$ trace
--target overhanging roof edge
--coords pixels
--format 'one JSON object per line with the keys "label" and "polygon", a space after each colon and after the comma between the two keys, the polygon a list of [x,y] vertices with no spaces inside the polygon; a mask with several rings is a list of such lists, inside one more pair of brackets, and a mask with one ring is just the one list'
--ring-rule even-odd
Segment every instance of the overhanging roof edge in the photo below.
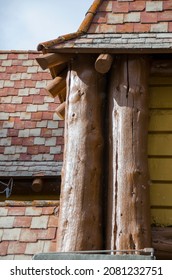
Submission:
{"label": "overhanging roof edge", "polygon": [[93,4],[91,6],[87,12],[84,19],[76,32],[63,35],[58,37],[58,38],[48,41],[40,43],[37,48],[38,51],[42,51],[60,43],[62,43],[69,40],[77,38],[87,32],[88,29],[97,10],[103,0],[94,0]]}

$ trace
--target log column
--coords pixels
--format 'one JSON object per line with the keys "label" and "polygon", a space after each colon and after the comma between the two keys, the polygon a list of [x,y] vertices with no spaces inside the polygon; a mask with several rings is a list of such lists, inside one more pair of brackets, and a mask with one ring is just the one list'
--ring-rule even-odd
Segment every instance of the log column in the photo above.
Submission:
{"label": "log column", "polygon": [[113,63],[110,80],[109,99],[109,173],[108,186],[109,190],[108,197],[107,239],[107,249],[115,249],[119,250],[134,249],[142,249],[151,245],[150,240],[150,224],[149,217],[150,213],[149,198],[149,177],[148,172],[147,149],[148,115],[148,62],[146,57],[136,56],[122,56]]}
{"label": "log column", "polygon": [[57,251],[63,251],[90,250],[101,249],[102,243],[102,206],[101,202],[102,186],[103,136],[103,119],[104,87],[105,83],[102,75],[96,72],[94,68],[95,58],[88,55],[78,55],[76,59],[72,62],[71,67],[68,73],[66,106],[65,125],[65,140],[64,161],[62,175],[62,184],[60,204],[60,213],[57,242],[58,244]]}

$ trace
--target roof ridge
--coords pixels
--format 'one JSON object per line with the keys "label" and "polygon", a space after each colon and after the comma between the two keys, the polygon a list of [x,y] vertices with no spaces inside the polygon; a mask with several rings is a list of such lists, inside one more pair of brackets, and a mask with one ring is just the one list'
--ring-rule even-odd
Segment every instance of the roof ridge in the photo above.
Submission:
{"label": "roof ridge", "polygon": [[58,44],[71,39],[74,39],[87,32],[94,16],[101,3],[104,1],[102,0],[94,0],[93,4],[90,7],[86,13],[85,17],[81,24],[76,32],[72,33],[69,33],[58,37],[58,38],[48,41],[40,43],[37,48],[38,51],[43,51],[41,50],[46,49],[53,46],[54,45]]}

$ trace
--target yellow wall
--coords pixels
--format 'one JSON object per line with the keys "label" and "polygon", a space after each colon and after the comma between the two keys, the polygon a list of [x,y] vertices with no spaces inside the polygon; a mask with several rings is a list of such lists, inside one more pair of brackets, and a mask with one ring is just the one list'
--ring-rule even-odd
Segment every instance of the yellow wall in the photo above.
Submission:
{"label": "yellow wall", "polygon": [[148,147],[149,167],[151,183],[151,205],[152,223],[159,225],[167,226],[172,225],[172,77],[152,77],[150,80],[150,85],[149,90],[150,94],[149,103],[150,110],[149,111],[149,124]]}

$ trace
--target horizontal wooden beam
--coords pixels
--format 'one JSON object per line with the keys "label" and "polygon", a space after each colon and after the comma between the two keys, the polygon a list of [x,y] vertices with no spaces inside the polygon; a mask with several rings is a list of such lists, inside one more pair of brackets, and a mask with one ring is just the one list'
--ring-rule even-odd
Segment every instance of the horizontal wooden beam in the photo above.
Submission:
{"label": "horizontal wooden beam", "polygon": [[170,60],[165,59],[167,60],[156,60],[152,62],[151,71],[151,75],[154,76],[172,76],[172,60],[168,59]]}
{"label": "horizontal wooden beam", "polygon": [[49,54],[50,53],[42,55],[37,58],[36,59],[41,68],[44,70],[48,68],[54,67],[54,66],[66,63],[67,62],[74,56],[70,54],[63,54],[51,53]]}
{"label": "horizontal wooden beam", "polygon": [[95,67],[96,71],[103,74],[108,72],[110,69],[112,64],[113,58],[113,56],[109,54],[100,54],[97,59],[95,63]]}
{"label": "horizontal wooden beam", "polygon": [[60,74],[62,75],[57,76],[54,80],[50,82],[46,89],[50,95],[54,98],[58,95],[59,92],[63,90],[66,86],[66,81],[67,71],[64,71]]}
{"label": "horizontal wooden beam", "polygon": [[56,114],[58,115],[60,119],[64,120],[65,116],[65,112],[66,102],[64,102],[58,106],[56,110]]}

